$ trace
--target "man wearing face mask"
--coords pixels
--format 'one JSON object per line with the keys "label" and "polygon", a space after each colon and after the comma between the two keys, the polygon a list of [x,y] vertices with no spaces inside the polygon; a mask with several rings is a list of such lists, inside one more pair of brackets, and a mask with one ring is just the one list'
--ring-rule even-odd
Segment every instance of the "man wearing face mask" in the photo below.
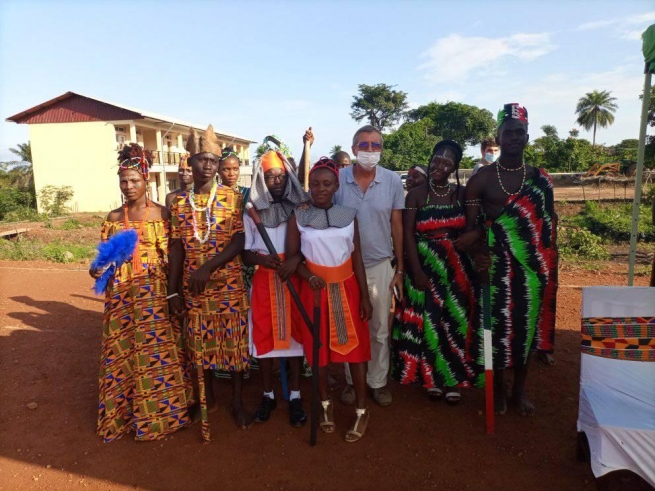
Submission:
{"label": "man wearing face mask", "polygon": [[[400,176],[389,170],[378,166],[383,146],[382,134],[376,127],[368,125],[357,130],[353,138],[352,150],[356,160],[354,164],[339,171],[340,186],[334,198],[335,204],[354,208],[357,212],[357,219],[360,224],[361,251],[365,267],[370,298],[373,308],[372,318],[369,322],[371,345],[371,359],[368,363],[367,383],[377,404],[388,407],[392,401],[392,395],[386,387],[389,368],[389,315],[393,291],[401,298],[404,271],[402,212],[404,208],[404,193]],[[355,394],[349,369],[346,364],[346,377],[348,384],[341,396],[342,403],[355,404]],[[391,267],[391,259],[395,256],[396,268]]]}
{"label": "man wearing face mask", "polygon": [[494,138],[487,138],[481,142],[481,151],[482,157],[479,161],[474,167],[471,176],[476,174],[482,167],[489,165],[496,161],[500,153],[500,150]]}

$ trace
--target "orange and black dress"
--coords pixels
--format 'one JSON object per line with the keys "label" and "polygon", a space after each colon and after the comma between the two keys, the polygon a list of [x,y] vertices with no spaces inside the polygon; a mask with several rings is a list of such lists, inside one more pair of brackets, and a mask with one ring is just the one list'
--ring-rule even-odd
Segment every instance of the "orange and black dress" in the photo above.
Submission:
{"label": "orange and black dress", "polygon": [[103,321],[103,334],[99,381],[99,412],[97,432],[107,442],[113,441],[129,431],[136,432],[136,440],[156,440],[190,424],[187,409],[192,393],[191,383],[185,372],[184,354],[180,330],[170,323],[167,300],[167,256],[169,221],[158,219],[139,222],[103,222],[101,236],[103,242],[121,230],[131,227],[139,232],[138,252],[142,262],[128,262],[118,267],[107,288]]}
{"label": "orange and black dress", "polygon": [[[182,239],[185,256],[183,282],[187,312],[186,345],[190,364],[196,367],[199,377],[203,378],[203,370],[220,370],[239,373],[249,367],[248,336],[248,300],[243,278],[241,258],[237,256],[222,267],[212,273],[203,293],[199,295],[191,295],[188,289],[190,276],[201,266],[224,250],[236,234],[244,232],[242,213],[243,196],[226,186],[216,185],[214,198],[210,200],[211,194],[198,194],[192,195],[192,191],[180,193],[171,204],[171,239]],[[209,429],[204,398],[204,385],[201,380],[199,387],[204,441],[209,441]],[[209,228],[206,224],[209,216]]]}

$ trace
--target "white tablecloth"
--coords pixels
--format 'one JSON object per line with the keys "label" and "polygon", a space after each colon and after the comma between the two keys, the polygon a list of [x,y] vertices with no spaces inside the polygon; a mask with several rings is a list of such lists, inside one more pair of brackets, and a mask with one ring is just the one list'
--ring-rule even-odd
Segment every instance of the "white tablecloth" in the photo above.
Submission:
{"label": "white tablecloth", "polygon": [[[655,362],[609,359],[582,353],[581,363],[580,400],[577,430],[585,433],[589,442],[592,470],[596,478],[613,471],[624,469],[634,472],[655,487]],[[641,287],[583,287],[582,317],[655,317],[655,288]]]}

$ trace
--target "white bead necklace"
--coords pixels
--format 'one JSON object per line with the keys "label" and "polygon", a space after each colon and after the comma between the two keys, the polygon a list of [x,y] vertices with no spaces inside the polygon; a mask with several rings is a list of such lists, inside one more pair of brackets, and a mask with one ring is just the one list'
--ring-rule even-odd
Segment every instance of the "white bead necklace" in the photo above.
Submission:
{"label": "white bead necklace", "polygon": [[[194,234],[194,238],[202,244],[206,243],[209,239],[211,226],[211,215],[213,211],[213,204],[216,192],[217,186],[216,182],[213,183],[209,198],[205,207],[196,208],[194,188],[192,187],[189,194],[189,199],[190,205],[193,211],[192,215],[192,219]],[[206,231],[203,237],[200,237],[197,226],[196,211],[205,212],[206,226]]]}

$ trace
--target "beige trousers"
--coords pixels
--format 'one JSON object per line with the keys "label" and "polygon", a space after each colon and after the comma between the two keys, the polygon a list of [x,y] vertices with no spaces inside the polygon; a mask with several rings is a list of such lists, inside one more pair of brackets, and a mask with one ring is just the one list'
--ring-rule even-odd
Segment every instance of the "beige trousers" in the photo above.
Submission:
{"label": "beige trousers", "polygon": [[[371,350],[371,358],[367,366],[367,383],[370,388],[375,389],[386,386],[389,371],[390,357],[390,348],[389,339],[390,335],[389,316],[392,298],[392,293],[389,288],[394,272],[390,260],[385,260],[372,267],[366,269],[366,274],[369,294],[372,305],[372,317],[369,323]],[[348,384],[352,385],[352,378],[347,362],[345,368],[346,379]]]}

